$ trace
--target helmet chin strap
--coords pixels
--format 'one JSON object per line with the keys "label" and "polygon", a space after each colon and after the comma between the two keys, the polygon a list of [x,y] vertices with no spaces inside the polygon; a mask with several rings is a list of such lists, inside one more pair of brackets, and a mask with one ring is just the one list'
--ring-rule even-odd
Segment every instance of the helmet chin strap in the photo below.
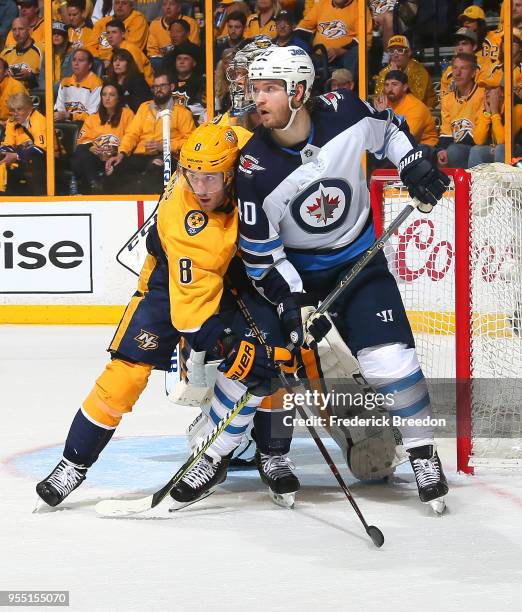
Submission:
{"label": "helmet chin strap", "polygon": [[304,104],[301,104],[297,109],[292,107],[292,100],[294,96],[290,97],[289,95],[288,102],[289,108],[291,112],[291,114],[289,120],[285,127],[281,128],[278,128],[279,130],[284,131],[288,130],[292,125],[294,121],[298,111],[302,109],[304,106]]}

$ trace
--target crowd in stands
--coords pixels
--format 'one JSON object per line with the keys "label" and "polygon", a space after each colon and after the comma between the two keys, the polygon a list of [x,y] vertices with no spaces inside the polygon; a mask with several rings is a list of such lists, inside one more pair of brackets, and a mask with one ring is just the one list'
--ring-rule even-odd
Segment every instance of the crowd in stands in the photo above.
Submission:
{"label": "crowd in stands", "polygon": [[[57,194],[160,193],[163,179],[162,110],[171,109],[171,148],[174,162],[182,144],[198,123],[206,119],[204,3],[197,0],[52,0],[52,73],[55,129],[56,187]],[[378,112],[389,108],[406,119],[413,137],[441,167],[468,167],[504,159],[504,26],[503,3],[498,0],[439,0],[431,16],[421,0],[367,0],[367,31],[369,100]],[[310,54],[316,66],[316,95],[341,88],[358,90],[358,0],[214,0],[214,53],[215,109],[224,114],[232,106],[227,71],[245,40],[265,34],[278,46],[297,45]],[[0,192],[9,195],[41,195],[46,193],[45,172],[46,147],[44,27],[42,0],[0,0]],[[522,154],[522,0],[512,0],[513,111],[513,156]],[[445,29],[440,27],[439,11],[444,11]],[[380,165],[374,159],[369,168]]]}

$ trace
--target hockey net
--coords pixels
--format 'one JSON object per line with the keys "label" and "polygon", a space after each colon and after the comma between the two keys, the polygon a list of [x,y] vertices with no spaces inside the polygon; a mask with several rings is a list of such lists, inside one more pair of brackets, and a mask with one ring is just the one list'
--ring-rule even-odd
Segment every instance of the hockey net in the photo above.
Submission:
{"label": "hockey net", "polygon": [[[522,466],[522,170],[502,164],[486,164],[467,171],[450,169],[451,185],[441,201],[428,216],[415,211],[386,245],[385,252],[391,269],[397,280],[415,336],[418,355],[429,384],[435,416],[446,414],[449,406],[454,406],[457,441],[458,469],[472,474],[475,466],[506,467]],[[375,226],[378,235],[411,199],[394,170],[378,170],[372,176],[370,187]]]}

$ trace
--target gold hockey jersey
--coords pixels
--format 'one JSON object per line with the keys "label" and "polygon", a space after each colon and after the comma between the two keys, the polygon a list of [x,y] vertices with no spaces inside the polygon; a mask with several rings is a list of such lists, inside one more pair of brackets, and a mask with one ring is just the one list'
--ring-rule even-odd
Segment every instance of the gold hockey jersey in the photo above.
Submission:
{"label": "gold hockey jersey", "polygon": [[177,179],[174,175],[163,194],[159,204],[157,225],[159,238],[168,260],[169,274],[169,289],[172,324],[182,333],[196,332],[210,317],[218,312],[223,290],[223,278],[236,249],[238,226],[237,208],[234,204],[226,212],[218,211],[206,212],[201,209],[197,200],[183,178]]}

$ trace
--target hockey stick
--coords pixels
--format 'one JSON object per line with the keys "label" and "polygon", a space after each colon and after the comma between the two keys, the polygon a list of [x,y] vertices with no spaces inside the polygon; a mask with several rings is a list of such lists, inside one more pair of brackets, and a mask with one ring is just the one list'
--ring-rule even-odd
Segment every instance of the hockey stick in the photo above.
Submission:
{"label": "hockey stick", "polygon": [[[158,118],[162,119],[162,144],[164,169],[163,176],[163,186],[165,190],[169,183],[171,177],[172,169],[170,132],[172,109],[168,108],[161,110],[158,114]],[[171,356],[169,369],[165,374],[165,386],[166,394],[168,395],[180,379],[179,357],[180,353],[178,346],[176,346]]]}
{"label": "hockey stick", "polygon": [[344,292],[347,287],[377,254],[384,249],[385,244],[393,234],[413,211],[421,206],[426,206],[416,199],[413,199],[414,204],[407,204],[404,208],[390,224],[389,226],[357,262],[346,276],[342,278],[336,287],[322,302],[310,318],[311,319],[317,314],[324,314],[340,295]]}
{"label": "hockey stick", "polygon": [[151,509],[157,506],[170,492],[200,458],[245,406],[252,397],[251,393],[247,391],[238,401],[233,408],[229,410],[214,428],[200,443],[193,451],[185,462],[168,482],[161,488],[154,493],[150,495],[136,499],[109,499],[98,502],[95,507],[96,512],[101,515],[109,517],[125,516],[143,512]]}
{"label": "hockey stick", "polygon": [[[378,527],[372,525],[368,525],[363,515],[331,456],[322,441],[315,427],[311,424],[307,424],[308,431],[315,442],[318,448],[351,505],[364,526],[366,532],[372,540],[376,547],[381,547],[384,542],[384,536]],[[272,347],[267,344],[261,331],[258,327],[249,310],[245,303],[234,288],[230,288],[232,293],[240,310],[257,340],[267,349],[267,353],[271,352]],[[281,369],[278,369],[278,376],[280,380],[287,392],[293,393],[292,389],[284,374]],[[302,406],[297,405],[297,409],[301,417],[308,423],[310,417]]]}

